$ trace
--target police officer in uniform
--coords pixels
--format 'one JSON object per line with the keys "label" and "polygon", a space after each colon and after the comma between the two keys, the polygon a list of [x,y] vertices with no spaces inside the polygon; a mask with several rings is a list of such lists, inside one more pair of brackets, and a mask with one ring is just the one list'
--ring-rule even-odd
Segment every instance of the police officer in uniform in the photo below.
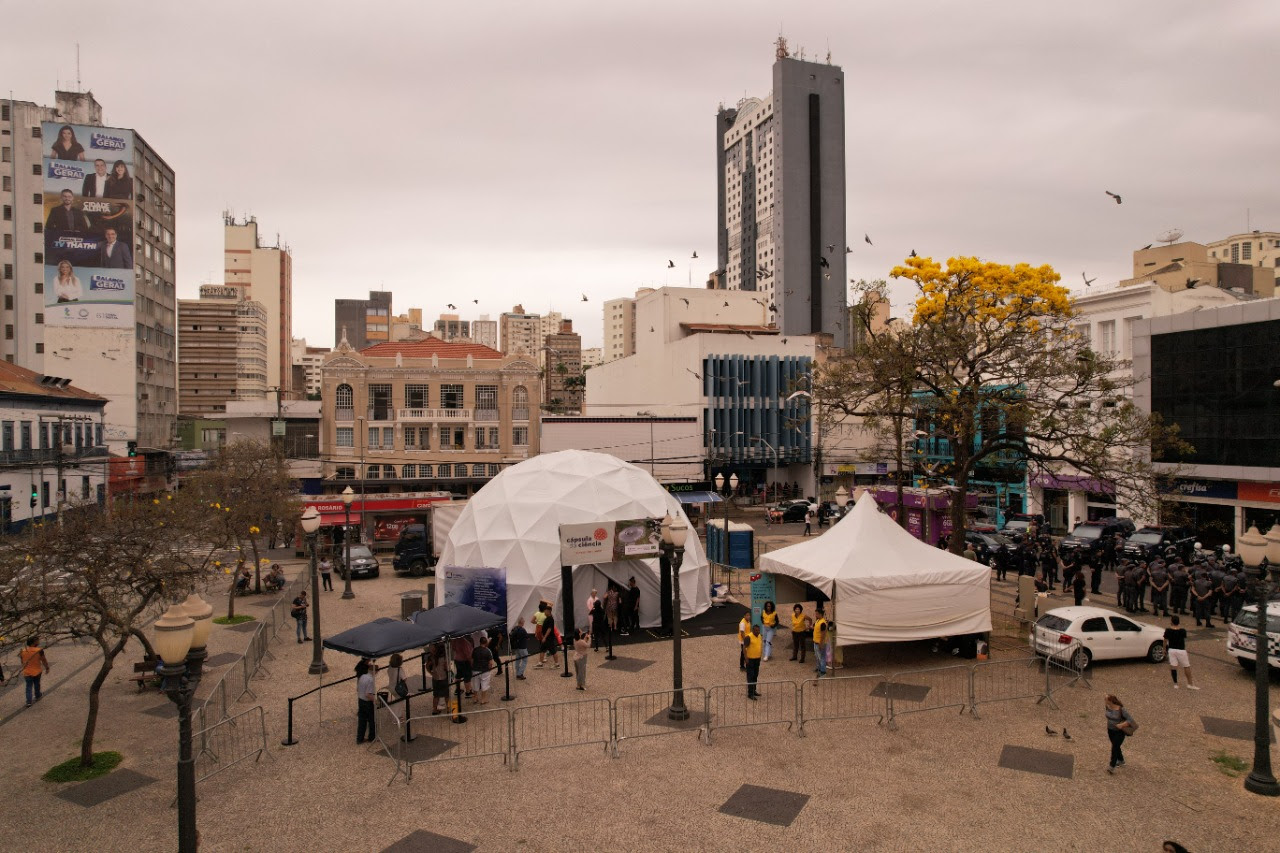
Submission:
{"label": "police officer in uniform", "polygon": [[1191,581],[1191,577],[1186,567],[1179,563],[1174,565],[1173,569],[1170,575],[1170,582],[1171,602],[1174,613],[1182,615],[1186,615],[1187,596]]}
{"label": "police officer in uniform", "polygon": [[1228,570],[1225,566],[1216,564],[1210,568],[1209,575],[1210,581],[1212,585],[1212,599],[1210,607],[1210,617],[1219,612],[1224,595],[1223,592],[1223,582]]}
{"label": "police officer in uniform", "polygon": [[1192,582],[1191,590],[1193,601],[1193,611],[1195,615],[1197,627],[1204,623],[1206,627],[1212,628],[1211,618],[1212,614],[1213,594],[1214,587],[1208,572],[1202,570],[1197,572]]}
{"label": "police officer in uniform", "polygon": [[1150,571],[1152,614],[1161,611],[1165,617],[1169,616],[1168,604],[1171,581],[1168,571],[1162,561],[1157,561]]}

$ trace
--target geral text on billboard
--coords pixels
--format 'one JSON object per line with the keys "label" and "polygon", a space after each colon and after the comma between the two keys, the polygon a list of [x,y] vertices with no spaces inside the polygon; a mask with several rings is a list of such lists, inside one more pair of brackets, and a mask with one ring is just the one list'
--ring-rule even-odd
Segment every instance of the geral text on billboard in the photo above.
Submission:
{"label": "geral text on billboard", "polygon": [[131,130],[45,122],[41,132],[47,146],[43,159],[44,265],[45,324],[90,328],[134,328],[136,284],[134,251],[135,217],[134,184],[134,136]]}

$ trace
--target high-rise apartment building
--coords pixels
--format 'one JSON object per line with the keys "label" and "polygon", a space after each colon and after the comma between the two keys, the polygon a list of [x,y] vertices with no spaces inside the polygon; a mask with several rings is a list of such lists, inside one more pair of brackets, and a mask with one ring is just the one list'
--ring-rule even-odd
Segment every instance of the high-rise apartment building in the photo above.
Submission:
{"label": "high-rise apartment building", "polygon": [[481,314],[478,320],[472,321],[471,326],[471,341],[497,350],[499,343],[499,335],[498,322],[490,319],[489,314]]}
{"label": "high-rise apartment building", "polygon": [[369,291],[369,299],[335,299],[335,344],[345,338],[354,349],[360,350],[372,345],[391,340],[392,296],[391,291]]}
{"label": "high-rise apartment building", "polygon": [[585,380],[583,375],[581,338],[572,328],[572,320],[562,320],[560,330],[545,337],[546,359],[544,390],[544,401],[549,412],[561,414],[581,414]]}
{"label": "high-rise apartment building", "polygon": [[[636,351],[635,298],[619,298],[604,302],[603,357],[604,363],[634,355]],[[637,296],[645,293],[652,292],[652,288],[644,288],[637,292]]]}
{"label": "high-rise apartment building", "polygon": [[785,335],[830,332],[838,346],[845,344],[846,272],[844,113],[844,74],[839,66],[796,59],[789,54],[785,40],[779,37],[771,93],[763,98],[745,98],[733,108],[719,108],[716,121],[718,263],[726,289],[758,291],[768,307],[769,318]]}
{"label": "high-rise apartment building", "polygon": [[292,343],[292,362],[295,367],[301,367],[303,371],[303,380],[305,393],[309,398],[320,394],[322,382],[322,367],[325,355],[332,350],[326,348],[308,346],[305,338],[295,338]]}
{"label": "high-rise apartment building", "polygon": [[0,289],[3,295],[1,350],[5,360],[39,373],[64,378],[107,400],[105,441],[113,452],[123,454],[130,440],[145,448],[168,448],[176,431],[176,294],[175,173],[136,130],[103,126],[102,108],[91,93],[55,92],[55,107],[10,99],[0,101]]}
{"label": "high-rise apartment building", "polygon": [[471,325],[470,321],[460,319],[458,314],[441,314],[434,324],[433,335],[438,338],[445,341],[469,341],[471,334]]}
{"label": "high-rise apartment building", "polygon": [[267,311],[261,303],[245,299],[243,288],[223,285],[202,285],[197,300],[178,300],[179,339],[178,344],[179,395],[179,414],[185,417],[218,418],[224,414],[228,400],[264,398],[269,385],[267,379]]}
{"label": "high-rise apartment building", "polygon": [[500,316],[501,352],[507,355],[521,354],[536,355],[543,344],[542,323],[539,315],[526,313],[522,305],[515,305],[510,312],[505,312]]}
{"label": "high-rise apartment building", "polygon": [[256,216],[238,222],[228,213],[224,213],[224,273],[226,285],[243,287],[246,298],[262,304],[267,312],[267,383],[287,396],[292,391],[292,256],[287,244],[282,244],[278,235],[274,246],[262,246]]}

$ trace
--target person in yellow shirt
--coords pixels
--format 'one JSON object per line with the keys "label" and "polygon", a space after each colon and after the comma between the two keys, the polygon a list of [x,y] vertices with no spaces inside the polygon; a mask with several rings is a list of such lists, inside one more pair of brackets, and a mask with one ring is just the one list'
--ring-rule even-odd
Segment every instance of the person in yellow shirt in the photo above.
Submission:
{"label": "person in yellow shirt", "polygon": [[778,624],[778,614],[773,601],[766,601],[763,606],[761,617],[763,632],[764,643],[762,661],[768,661],[771,656],[773,642]]}
{"label": "person in yellow shirt", "polygon": [[794,604],[791,620],[792,644],[791,650],[792,652],[790,660],[796,661],[798,656],[799,662],[804,663],[806,658],[806,651],[808,643],[808,633],[805,623],[807,618],[801,604]]}
{"label": "person in yellow shirt", "polygon": [[746,661],[745,654],[742,650],[746,638],[750,632],[751,624],[751,614],[749,609],[743,616],[739,623],[738,630],[738,636],[740,648],[740,670],[746,670]]}
{"label": "person in yellow shirt", "polygon": [[764,643],[759,624],[752,624],[750,632],[746,636],[743,642],[743,650],[746,662],[747,697],[753,700],[757,699],[759,694],[756,689]]}
{"label": "person in yellow shirt", "polygon": [[825,647],[828,625],[823,609],[820,605],[816,611],[816,619],[814,623],[812,637],[817,672],[819,678],[826,674],[827,666]]}

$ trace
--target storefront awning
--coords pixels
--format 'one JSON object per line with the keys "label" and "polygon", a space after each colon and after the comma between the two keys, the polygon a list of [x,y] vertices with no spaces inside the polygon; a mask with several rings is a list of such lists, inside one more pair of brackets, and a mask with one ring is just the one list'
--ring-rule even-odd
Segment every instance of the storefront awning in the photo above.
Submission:
{"label": "storefront awning", "polygon": [[[341,526],[345,524],[347,517],[345,513],[321,513],[321,526]],[[355,525],[360,524],[361,520],[361,513],[353,511],[350,515],[350,524]]]}
{"label": "storefront awning", "polygon": [[678,492],[675,495],[682,504],[707,503],[721,502],[722,498],[717,493],[708,491]]}

